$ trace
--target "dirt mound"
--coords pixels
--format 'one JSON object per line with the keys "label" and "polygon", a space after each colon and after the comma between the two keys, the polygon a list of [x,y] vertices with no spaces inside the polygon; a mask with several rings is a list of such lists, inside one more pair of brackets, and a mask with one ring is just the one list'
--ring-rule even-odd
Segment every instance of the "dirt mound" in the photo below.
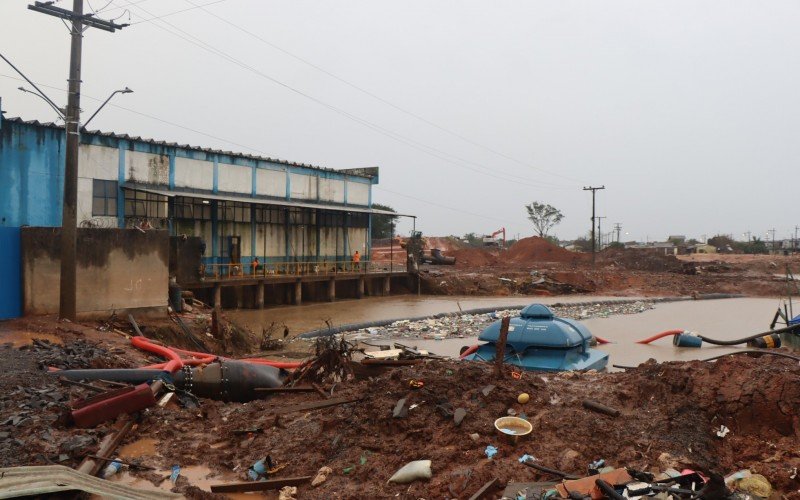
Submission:
{"label": "dirt mound", "polygon": [[665,255],[655,251],[636,249],[606,249],[601,254],[601,261],[607,264],[612,264],[623,269],[644,271],[692,274],[695,267],[692,263],[682,261],[673,255]]}
{"label": "dirt mound", "polygon": [[504,260],[511,262],[565,262],[572,263],[586,260],[589,255],[568,251],[558,246],[541,237],[529,237],[520,240],[511,246],[511,248],[505,253]]}
{"label": "dirt mound", "polygon": [[481,248],[464,248],[449,252],[446,254],[456,258],[456,268],[468,268],[481,267],[493,265],[498,261],[497,256],[491,252]]}

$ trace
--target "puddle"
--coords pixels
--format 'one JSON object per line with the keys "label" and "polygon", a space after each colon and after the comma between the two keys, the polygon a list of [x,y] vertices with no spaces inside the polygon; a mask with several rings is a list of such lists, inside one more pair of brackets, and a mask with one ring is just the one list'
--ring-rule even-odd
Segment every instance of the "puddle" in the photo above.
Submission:
{"label": "puddle", "polygon": [[154,456],[158,455],[156,450],[158,442],[156,439],[150,438],[144,438],[128,444],[120,448],[117,454],[121,459],[128,460],[145,456]]}
{"label": "puddle", "polygon": [[[208,467],[204,465],[182,467],[180,475],[188,480],[190,484],[210,493],[211,485],[222,484],[229,482],[242,482],[241,478],[233,474],[225,475],[214,472]],[[150,472],[156,475],[166,478],[160,485],[155,485],[146,479],[134,476],[127,469],[111,477],[112,481],[121,483],[148,491],[170,491],[173,485],[168,478],[171,473],[170,467]],[[222,497],[234,500],[260,499],[267,498],[277,498],[277,493],[270,492],[265,494],[255,492],[253,493],[227,493]],[[145,441],[152,441],[154,446],[157,441],[144,439],[130,444],[134,445]],[[122,450],[119,455],[122,459]],[[143,446],[148,446],[147,442]]]}
{"label": "puddle", "polygon": [[63,345],[63,340],[58,336],[53,334],[24,331],[15,331],[11,332],[4,332],[0,333],[0,345],[10,343],[15,349],[24,346],[31,345],[35,339],[38,340],[45,340],[55,344]]}

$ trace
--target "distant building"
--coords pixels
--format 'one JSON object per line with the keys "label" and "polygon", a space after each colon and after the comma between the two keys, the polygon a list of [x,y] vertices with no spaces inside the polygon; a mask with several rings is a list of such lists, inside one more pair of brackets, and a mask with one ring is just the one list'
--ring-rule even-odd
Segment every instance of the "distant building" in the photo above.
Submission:
{"label": "distant building", "polygon": [[627,248],[650,252],[665,255],[678,255],[678,248],[673,242],[655,242],[643,244],[633,242],[633,244],[626,243],[624,248]]}
{"label": "distant building", "polygon": [[692,254],[712,254],[717,253],[717,248],[711,245],[704,243],[698,243],[700,244],[690,245],[687,248],[687,253]]}

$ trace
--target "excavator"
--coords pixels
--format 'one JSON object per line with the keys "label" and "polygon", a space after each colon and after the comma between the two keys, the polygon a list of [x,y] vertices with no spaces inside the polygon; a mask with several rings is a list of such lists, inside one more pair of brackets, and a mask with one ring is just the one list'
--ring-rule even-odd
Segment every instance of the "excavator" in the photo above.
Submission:
{"label": "excavator", "polygon": [[[504,227],[488,235],[483,237],[483,242],[484,246],[505,248],[506,244],[506,231]],[[502,240],[497,239],[496,236],[500,235],[502,233]]]}
{"label": "excavator", "polygon": [[454,265],[456,261],[455,257],[447,256],[443,255],[440,249],[434,248],[427,252],[424,250],[427,243],[423,237],[421,231],[414,231],[406,242],[402,243],[401,246],[407,249],[408,253],[414,257],[415,261],[419,264],[423,264],[427,263],[437,265]]}

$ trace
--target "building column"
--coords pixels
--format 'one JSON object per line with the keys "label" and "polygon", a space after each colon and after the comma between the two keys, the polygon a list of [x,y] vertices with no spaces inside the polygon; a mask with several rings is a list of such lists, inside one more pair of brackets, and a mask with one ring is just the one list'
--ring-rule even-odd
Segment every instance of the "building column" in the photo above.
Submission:
{"label": "building column", "polygon": [[221,286],[219,283],[214,286],[213,297],[213,307],[217,309],[221,309]]}
{"label": "building column", "polygon": [[365,289],[365,277],[361,276],[360,276],[357,281],[357,288],[356,295],[359,299],[363,298]]}
{"label": "building column", "polygon": [[387,276],[383,278],[383,295],[390,295],[391,285],[391,276]]}
{"label": "building column", "polygon": [[265,285],[264,282],[261,282],[256,285],[256,307],[259,309],[263,309],[264,307]]}
{"label": "building column", "polygon": [[302,303],[302,282],[298,279],[294,284],[294,304],[297,305],[301,305]]}
{"label": "building column", "polygon": [[328,295],[328,301],[334,301],[336,296],[336,291],[335,278],[331,278],[328,282],[328,287],[327,291]]}

